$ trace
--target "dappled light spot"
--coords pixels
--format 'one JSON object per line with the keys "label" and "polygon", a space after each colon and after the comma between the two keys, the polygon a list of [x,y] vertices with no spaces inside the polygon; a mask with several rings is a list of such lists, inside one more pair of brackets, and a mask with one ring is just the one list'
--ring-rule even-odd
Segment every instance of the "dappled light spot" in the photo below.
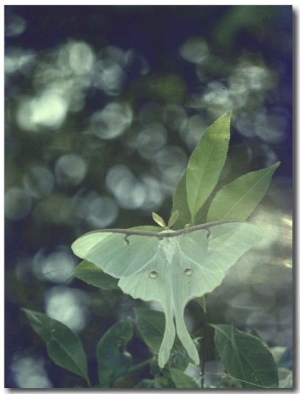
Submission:
{"label": "dappled light spot", "polygon": [[106,178],[106,186],[114,195],[120,207],[130,209],[140,209],[148,213],[160,207],[164,199],[164,195],[161,182],[150,175],[144,174],[137,178],[126,166],[120,165],[121,166],[116,166],[110,169]]}
{"label": "dappled light spot", "polygon": [[18,72],[22,73],[26,75],[28,70],[30,70],[35,62],[36,56],[35,52],[31,50],[26,50],[12,47],[8,47],[6,50],[4,62],[4,68],[6,77],[14,73]]}
{"label": "dappled light spot", "polygon": [[233,124],[241,134],[247,137],[259,137],[268,143],[279,143],[285,140],[289,125],[289,120],[281,111],[278,115],[275,108],[274,113],[267,109],[264,103],[272,93],[276,86],[276,76],[273,70],[269,68],[258,58],[251,60],[243,59],[238,61],[232,69],[228,68],[228,75],[226,78],[208,82],[203,92],[192,95],[190,99],[190,106],[196,108],[203,109],[213,118],[217,118],[227,111],[233,111]]}
{"label": "dappled light spot", "polygon": [[164,199],[164,194],[163,196],[162,190],[161,183],[155,178],[149,175],[143,175],[142,177],[141,175],[141,180],[145,188],[145,199],[141,208],[144,211],[148,213],[158,210],[162,203]]}
{"label": "dappled light spot", "polygon": [[45,292],[45,311],[48,316],[66,325],[75,332],[81,331],[87,325],[88,310],[89,298],[87,294],[81,290],[60,286],[55,286]]}
{"label": "dappled light spot", "polygon": [[[50,65],[44,64],[39,71],[41,72],[40,77],[46,77],[43,81],[50,83],[57,83],[64,75],[65,77],[64,83],[68,83],[70,88],[82,88],[85,86],[89,86],[94,69],[95,55],[90,45],[83,41],[70,40],[52,52],[52,73],[48,66]],[[80,78],[84,78],[85,79],[80,81]],[[67,88],[65,84],[64,89]]]}
{"label": "dappled light spot", "polygon": [[280,235],[281,241],[284,246],[290,250],[292,249],[293,241],[293,226],[292,217],[291,215],[282,213],[280,216],[280,221],[279,226],[281,231]]}
{"label": "dappled light spot", "polygon": [[259,65],[247,60],[242,60],[236,67],[233,72],[229,79],[229,83],[230,91],[235,94],[240,95],[243,93],[247,93],[248,95],[252,92],[263,92],[271,89],[274,85],[275,80],[274,77],[274,73],[264,65]]}
{"label": "dappled light spot", "polygon": [[124,72],[123,65],[123,59],[121,53],[123,53],[122,50],[118,50],[114,51],[110,50],[102,53],[100,58],[96,62],[95,67],[95,71],[93,79],[93,85],[99,89],[104,91],[108,95],[112,96],[117,95],[121,92],[126,76]]}
{"label": "dappled light spot", "polygon": [[87,223],[94,228],[102,228],[108,226],[114,222],[117,217],[119,210],[119,208],[115,201],[111,197],[107,196],[100,196],[96,191],[92,190],[87,195],[83,195],[76,198],[76,213],[79,218]]}
{"label": "dappled light spot", "polygon": [[126,51],[119,47],[109,45],[101,50],[96,61],[94,71],[92,82],[93,86],[101,90],[106,94],[110,96],[116,96],[121,93],[124,85],[130,75],[146,75],[149,71],[150,68],[148,63],[143,56],[133,49]]}
{"label": "dappled light spot", "polygon": [[104,228],[109,226],[116,220],[119,210],[117,205],[115,201],[111,198],[107,196],[100,196],[95,198],[89,202],[87,207],[88,211],[86,218],[87,222],[94,228]]}
{"label": "dappled light spot", "polygon": [[68,102],[60,95],[53,91],[46,91],[39,96],[34,98],[24,97],[20,100],[20,104],[17,113],[17,120],[20,127],[24,130],[33,132],[42,131],[43,128],[55,130],[61,126],[65,119],[68,109]]}
{"label": "dappled light spot", "polygon": [[113,191],[116,184],[117,185],[122,179],[127,178],[133,178],[133,174],[127,166],[120,164],[122,165],[117,165],[110,168],[107,174],[106,179],[106,186],[108,190]]}
{"label": "dappled light spot", "polygon": [[243,135],[247,137],[255,137],[257,136],[268,143],[276,144],[282,142],[286,137],[286,133],[288,126],[288,122],[286,118],[282,115],[268,114],[264,109],[253,112],[244,112],[236,117],[233,121],[233,123],[239,132]]}
{"label": "dappled light spot", "polygon": [[219,81],[209,82],[202,97],[200,101],[200,108],[206,108],[209,113],[214,117],[217,118],[227,111],[232,110],[234,106],[233,107],[232,97],[229,90],[226,85]]}
{"label": "dappled light spot", "polygon": [[127,178],[119,184],[116,190],[115,196],[117,199],[121,207],[124,208],[131,209],[142,208],[146,198],[146,192],[145,188],[141,183],[134,179]]}
{"label": "dappled light spot", "polygon": [[171,130],[177,131],[181,131],[185,126],[187,122],[187,114],[184,108],[184,107],[174,104],[170,104],[165,106],[163,114],[164,123],[166,127],[167,127]]}
{"label": "dappled light spot", "polygon": [[26,30],[27,24],[26,20],[20,16],[14,13],[10,13],[6,16],[5,21],[5,36],[8,37],[15,37],[20,35]]}
{"label": "dappled light spot", "polygon": [[278,143],[282,142],[286,137],[286,133],[288,125],[287,119],[283,116],[263,113],[258,113],[256,119],[255,126],[255,131],[258,136],[265,141],[269,143]]}
{"label": "dappled light spot", "polygon": [[192,151],[195,147],[208,126],[207,123],[203,117],[199,115],[194,115],[187,119],[187,120],[184,128],[180,129],[179,133],[183,141],[186,143],[188,148]]}
{"label": "dappled light spot", "polygon": [[[76,112],[82,109],[85,103],[86,90],[91,86],[94,70],[95,56],[90,46],[86,42],[69,40],[67,43],[61,45],[53,50],[49,50],[45,56],[36,64],[32,81],[35,92],[46,92],[41,95],[50,94],[54,96],[51,103],[47,103],[48,113],[50,110],[50,104],[54,110],[53,125],[44,113],[39,116],[43,119],[38,119],[43,126],[55,129],[59,127],[68,111]],[[34,122],[27,120],[22,118],[22,104],[19,109],[18,118],[18,122],[23,129],[37,131]],[[26,99],[30,104],[26,108],[33,113],[30,118],[34,115],[35,106],[42,107],[40,102],[41,100],[40,95],[36,98],[30,97]],[[19,118],[23,119],[22,122]]]}
{"label": "dappled light spot", "polygon": [[51,171],[45,167],[40,165],[32,165],[25,173],[23,176],[23,182],[24,188],[32,197],[36,198],[40,198],[44,197],[48,195],[53,191],[54,185],[54,177]]}
{"label": "dappled light spot", "polygon": [[287,268],[292,269],[293,265],[293,261],[292,258],[288,258],[290,259],[282,259],[282,265]]}
{"label": "dappled light spot", "polygon": [[123,83],[124,75],[122,67],[118,64],[112,61],[108,60],[103,60],[98,62],[98,72],[97,87],[105,91],[109,95],[118,95]]}
{"label": "dappled light spot", "polygon": [[129,72],[134,73],[136,73],[142,75],[146,75],[150,70],[150,66],[147,60],[140,54],[135,50],[131,48],[125,54],[125,60],[126,70],[130,69],[129,70]]}
{"label": "dappled light spot", "polygon": [[179,52],[182,57],[186,60],[190,62],[195,64],[199,64],[203,62],[208,58],[209,54],[209,48],[207,42],[201,37],[193,37],[191,38],[190,38],[180,47]]}
{"label": "dappled light spot", "polygon": [[187,161],[187,155],[183,149],[178,146],[170,145],[160,150],[154,157],[153,160],[153,164],[159,171],[162,184],[162,189],[166,195],[172,195],[176,184],[179,178],[182,174],[185,168]]}
{"label": "dappled light spot", "polygon": [[59,184],[66,185],[73,185],[71,186],[78,185],[83,180],[86,174],[87,170],[87,164],[85,160],[80,156],[76,154],[67,154],[60,157],[57,161],[55,167],[55,171],[56,179]]}
{"label": "dappled light spot", "polygon": [[261,212],[260,217],[261,215],[260,219],[264,218],[266,222],[258,222],[263,226],[264,232],[264,236],[259,246],[260,249],[264,249],[263,248],[267,249],[269,248],[271,243],[275,243],[278,240],[279,236],[279,229],[277,225],[278,223],[277,219],[275,216],[273,219],[269,216],[272,215],[272,212],[265,211],[265,213]]}
{"label": "dappled light spot", "polygon": [[52,388],[52,384],[47,375],[44,364],[44,360],[40,357],[33,356],[22,354],[14,354],[12,363],[11,363],[10,367],[16,387],[26,389],[47,389]]}
{"label": "dappled light spot", "polygon": [[47,255],[41,250],[37,252],[32,261],[32,269],[34,274],[38,279],[43,281],[47,280],[51,282],[58,283],[66,284],[72,282],[72,276],[73,270],[75,266],[75,260],[73,256],[70,252],[68,248],[61,246],[56,248],[53,252]]}
{"label": "dappled light spot", "polygon": [[127,105],[114,102],[106,105],[103,110],[94,113],[91,118],[91,131],[97,136],[102,139],[112,139],[117,137],[121,135],[130,125],[132,121],[132,112],[131,108]]}
{"label": "dappled light spot", "polygon": [[178,171],[182,171],[186,165],[187,161],[187,156],[185,152],[181,147],[173,145],[169,145],[158,152],[154,157],[154,161],[158,168],[162,173],[169,170],[177,172]]}
{"label": "dappled light spot", "polygon": [[106,179],[106,185],[108,190],[112,192],[118,203],[122,208],[133,209],[141,208],[146,200],[146,191],[144,186],[130,170],[129,168],[123,165],[118,165],[113,167],[108,171]]}
{"label": "dappled light spot", "polygon": [[255,126],[254,128],[255,118],[255,114],[250,112],[250,113],[245,111],[245,112],[240,113],[238,117],[234,117],[232,121],[233,124],[241,134],[247,137],[252,138],[250,137],[255,137],[256,133]]}
{"label": "dappled light spot", "polygon": [[30,196],[23,188],[17,187],[12,187],[6,191],[5,196],[5,214],[6,218],[14,220],[19,220],[24,218],[30,213],[32,205],[32,200]]}
{"label": "dappled light spot", "polygon": [[153,155],[157,152],[166,144],[167,138],[167,132],[163,125],[157,123],[153,123],[145,126],[139,133],[136,140],[137,150],[142,157],[146,159],[152,159]]}
{"label": "dappled light spot", "polygon": [[[284,248],[291,248],[292,242],[292,218],[290,214],[283,213],[279,211],[277,212],[270,208],[264,205],[260,205],[253,215],[253,222],[262,228],[264,236],[258,246],[258,250],[267,250],[272,246],[280,244]],[[272,263],[274,263],[275,259],[279,257],[279,261],[281,259],[280,256],[275,256]]]}
{"label": "dappled light spot", "polygon": [[87,43],[83,42],[73,42],[69,45],[68,50],[69,64],[73,72],[78,75],[82,76],[89,75],[93,70],[95,58],[94,54],[91,48]]}

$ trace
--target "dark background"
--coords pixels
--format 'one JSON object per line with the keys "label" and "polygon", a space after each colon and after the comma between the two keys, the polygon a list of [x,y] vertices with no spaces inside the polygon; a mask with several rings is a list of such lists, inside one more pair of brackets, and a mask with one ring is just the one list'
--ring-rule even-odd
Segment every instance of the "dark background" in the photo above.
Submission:
{"label": "dark background", "polygon": [[[20,309],[22,307],[48,313],[55,318],[74,307],[81,314],[73,328],[83,339],[88,354],[91,371],[95,376],[94,347],[101,335],[122,316],[132,315],[132,306],[140,302],[117,292],[98,291],[77,280],[66,280],[77,261],[70,252],[70,245],[79,234],[100,227],[125,227],[151,223],[152,209],[167,219],[170,211],[172,190],[197,140],[205,128],[227,110],[232,110],[232,133],[229,168],[234,175],[268,166],[279,160],[281,164],[262,206],[262,215],[259,220],[271,223],[268,232],[278,231],[280,251],[274,249],[273,241],[261,252],[270,269],[251,273],[255,279],[248,278],[249,287],[258,282],[261,286],[254,299],[267,306],[258,311],[273,316],[263,331],[268,345],[290,347],[292,343],[292,321],[288,316],[292,308],[290,255],[291,251],[291,228],[281,226],[292,221],[292,6],[5,6],[5,119],[6,249],[5,264],[6,278],[5,333],[6,353],[6,387],[71,387],[82,382],[71,374],[65,373],[48,360],[43,342],[34,334]],[[137,192],[126,201],[121,200],[127,192],[108,186],[107,173],[117,165],[125,166],[128,182]],[[60,117],[43,116],[40,98],[51,89],[63,96],[57,109],[66,108]],[[130,347],[136,362],[146,358],[147,348],[137,338]],[[127,126],[115,137],[106,138],[96,133],[102,127],[114,130],[123,119]],[[244,325],[237,311],[226,317],[215,308],[214,319]],[[57,315],[50,303],[56,296],[69,302]],[[152,191],[155,204],[139,202],[130,206],[140,192],[143,200]],[[151,178],[150,189],[143,189],[145,175]],[[101,111],[112,103],[109,109],[104,118]],[[61,278],[54,273],[66,267]],[[100,220],[106,214],[112,216],[104,223]],[[233,297],[231,283],[226,294]],[[247,300],[253,302],[253,288]],[[52,102],[46,100],[44,106],[48,109]],[[155,128],[163,131],[155,137]],[[212,296],[212,307],[217,303]]]}

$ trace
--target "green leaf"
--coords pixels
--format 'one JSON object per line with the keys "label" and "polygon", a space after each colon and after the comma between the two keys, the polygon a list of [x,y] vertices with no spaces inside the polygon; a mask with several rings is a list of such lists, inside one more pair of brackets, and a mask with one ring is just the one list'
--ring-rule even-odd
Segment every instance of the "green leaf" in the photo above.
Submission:
{"label": "green leaf", "polygon": [[168,221],[168,226],[167,226],[169,229],[173,227],[173,226],[176,222],[178,220],[179,214],[177,210],[176,210],[172,212]]}
{"label": "green leaf", "polygon": [[226,371],[240,382],[243,388],[250,388],[254,389],[263,388],[278,388],[278,370],[271,353],[263,343],[256,337],[240,331],[229,325],[220,325],[212,325],[215,329],[215,334],[214,341]]}
{"label": "green leaf", "polygon": [[196,215],[214,189],[217,183],[226,159],[230,135],[230,112],[227,112],[213,123],[204,133],[195,149],[192,153],[187,166],[186,173],[186,180],[187,200],[193,224]]}
{"label": "green leaf", "polygon": [[[165,324],[165,320],[164,313],[147,309],[138,308],[134,308],[137,318],[137,322],[136,322],[138,330],[142,337],[144,341],[151,350],[157,353],[159,350],[162,340],[164,332]],[[180,342],[177,337],[176,337],[171,353],[168,363],[172,367],[177,369],[184,370],[187,366],[189,362],[189,357],[185,349]]]}
{"label": "green leaf", "polygon": [[153,219],[161,228],[166,229],[167,227],[167,226],[164,220],[161,216],[154,212],[152,212],[152,217]]}
{"label": "green leaf", "polygon": [[199,390],[199,386],[197,383],[194,378],[187,375],[177,369],[169,368],[171,378],[175,384],[176,388],[185,389],[190,388],[194,389],[198,388]]}
{"label": "green leaf", "polygon": [[119,289],[118,284],[119,279],[117,279],[109,275],[104,272],[94,264],[85,260],[84,260],[74,269],[73,276],[85,282],[90,285],[100,288],[108,290]]}
{"label": "green leaf", "polygon": [[48,354],[51,360],[61,367],[66,369],[84,378],[90,386],[88,375],[86,355],[79,337],[70,330],[67,326],[56,320],[51,318],[45,314],[36,312],[23,308],[22,310],[24,311],[33,329],[46,343]]}
{"label": "green leaf", "polygon": [[165,321],[164,314],[160,312],[147,309],[138,308],[134,308],[137,319],[137,327],[143,339],[149,348],[151,348],[154,352],[158,352],[161,344],[164,332]]}
{"label": "green leaf", "polygon": [[221,220],[246,220],[254,210],[265,194],[267,190],[274,171],[276,170],[280,163],[278,162],[271,166],[260,170],[248,173],[238,178],[232,182],[224,186],[216,195],[212,201],[208,211],[207,222]]}
{"label": "green leaf", "polygon": [[118,322],[111,327],[104,335],[99,342],[97,346],[96,353],[98,364],[98,377],[102,387],[111,387],[114,381],[127,373],[132,364],[132,357],[126,350],[126,344],[131,340],[133,333],[132,323],[130,319],[126,319],[126,320]]}
{"label": "green leaf", "polygon": [[176,222],[173,226],[175,230],[183,228],[187,225],[191,224],[191,216],[187,201],[186,180],[186,170],[180,178],[176,186],[175,190],[173,194],[173,200],[172,215],[176,211],[178,211],[178,218]]}

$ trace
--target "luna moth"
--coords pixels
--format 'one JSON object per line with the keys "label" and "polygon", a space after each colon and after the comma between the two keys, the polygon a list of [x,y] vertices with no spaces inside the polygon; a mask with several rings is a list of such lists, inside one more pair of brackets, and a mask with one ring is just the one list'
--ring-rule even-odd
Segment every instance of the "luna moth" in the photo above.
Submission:
{"label": "luna moth", "polygon": [[187,330],[184,320],[184,310],[187,303],[192,299],[211,292],[220,285],[225,275],[225,271],[261,239],[260,231],[256,226],[248,222],[212,222],[175,231],[169,229],[158,232],[147,231],[132,229],[108,229],[93,231],[78,238],[72,245],[73,252],[79,257],[87,260],[100,267],[103,271],[119,280],[118,284],[124,293],[146,301],[155,301],[161,305],[165,315],[165,329],[158,356],[158,364],[162,369],[169,358],[176,334],[190,357],[196,365],[200,363],[197,349]]}

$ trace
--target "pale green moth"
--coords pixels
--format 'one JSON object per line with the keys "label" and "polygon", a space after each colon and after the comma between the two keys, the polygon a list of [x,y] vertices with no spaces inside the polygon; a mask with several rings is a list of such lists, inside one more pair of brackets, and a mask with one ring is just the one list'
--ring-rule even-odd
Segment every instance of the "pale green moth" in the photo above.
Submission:
{"label": "pale green moth", "polygon": [[118,283],[123,292],[130,295],[134,298],[139,298],[145,301],[157,301],[161,306],[165,315],[165,330],[158,357],[158,365],[163,368],[170,356],[176,333],[194,364],[199,364],[199,357],[197,349],[187,330],[184,320],[184,310],[187,303],[192,299],[213,291],[222,281],[225,275],[225,271],[231,266],[246,252],[262,239],[259,229],[253,224],[246,222],[212,222],[175,231],[169,229],[158,232],[147,231],[132,229],[109,229],[93,231],[78,238],[72,245],[72,250],[76,255],[97,265],[105,272],[114,277],[120,279]]}

